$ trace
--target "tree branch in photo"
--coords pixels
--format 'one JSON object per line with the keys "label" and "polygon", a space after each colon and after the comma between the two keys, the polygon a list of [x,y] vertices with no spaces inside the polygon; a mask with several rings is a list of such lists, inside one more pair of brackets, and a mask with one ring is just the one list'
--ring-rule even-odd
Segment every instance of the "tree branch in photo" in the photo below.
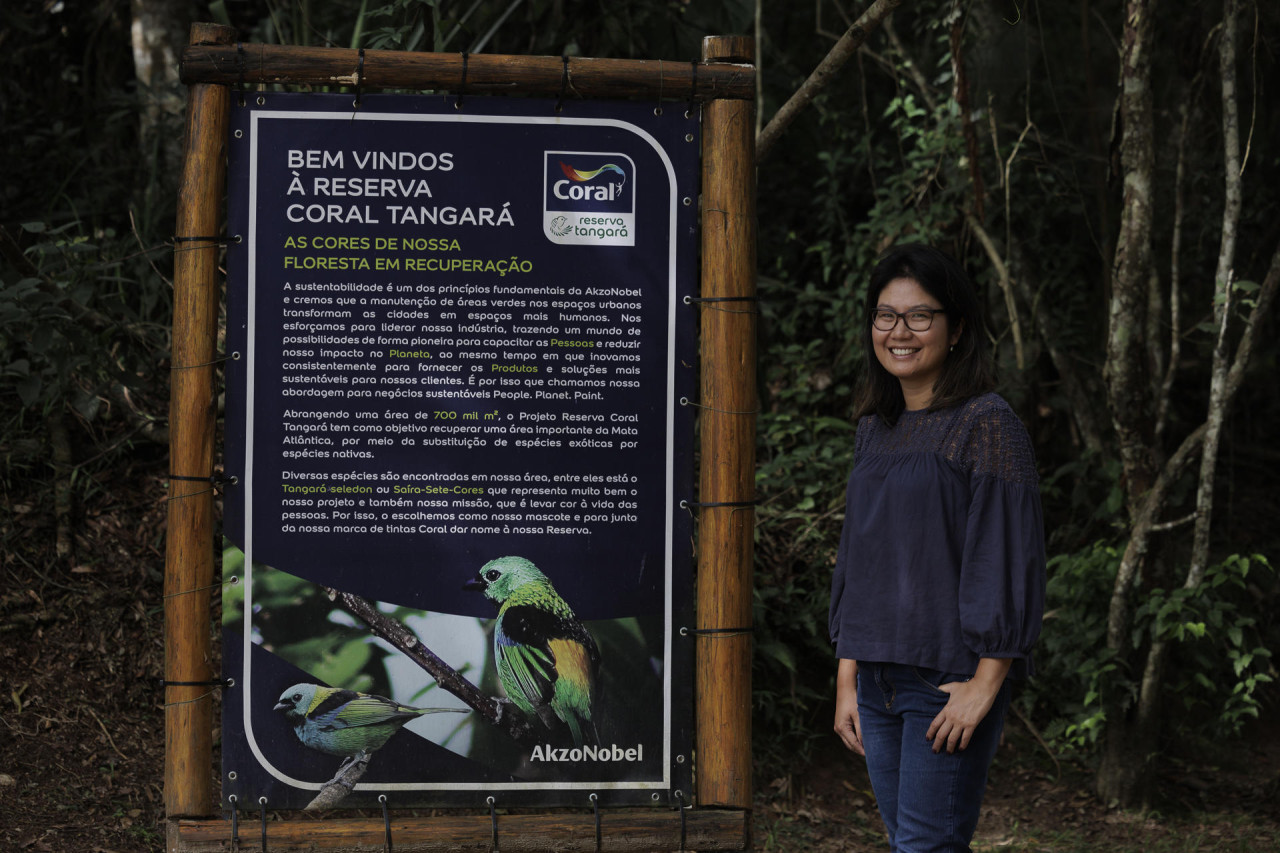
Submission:
{"label": "tree branch in photo", "polygon": [[374,634],[389,643],[433,677],[441,687],[459,698],[491,724],[522,745],[532,747],[538,742],[535,734],[526,719],[514,710],[512,703],[485,694],[423,644],[413,632],[402,624],[377,610],[374,604],[361,596],[327,587],[323,587],[327,596],[366,624]]}
{"label": "tree branch in photo", "polygon": [[870,32],[880,25],[884,18],[900,5],[903,0],[876,0],[845,33],[804,83],[778,111],[756,138],[756,158],[758,163],[765,158],[777,140],[795,119],[798,114],[827,86],[830,81],[866,40]]}
{"label": "tree branch in photo", "polygon": [[370,754],[363,750],[341,766],[333,778],[324,784],[315,798],[303,810],[317,810],[331,808],[351,793],[356,784],[368,769]]}

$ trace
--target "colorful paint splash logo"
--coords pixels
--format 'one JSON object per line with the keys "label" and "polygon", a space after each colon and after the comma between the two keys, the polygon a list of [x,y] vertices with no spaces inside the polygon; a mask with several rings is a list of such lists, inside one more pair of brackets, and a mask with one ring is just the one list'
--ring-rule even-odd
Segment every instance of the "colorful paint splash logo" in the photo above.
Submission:
{"label": "colorful paint splash logo", "polygon": [[581,171],[561,161],[559,165],[566,177],[575,182],[587,182],[604,172],[613,172],[619,175],[621,179],[621,183],[625,183],[626,177],[622,169],[614,164],[606,164],[597,169],[589,171]]}
{"label": "colorful paint splash logo", "polygon": [[[626,182],[626,175],[622,168],[611,162],[593,170],[579,170],[563,161],[559,161],[560,170],[568,180],[555,181],[552,189],[555,196],[563,200],[586,201],[614,201],[622,198],[622,192]],[[619,177],[614,181],[609,174],[605,174],[605,180],[592,186],[585,185],[604,173],[614,173]]]}

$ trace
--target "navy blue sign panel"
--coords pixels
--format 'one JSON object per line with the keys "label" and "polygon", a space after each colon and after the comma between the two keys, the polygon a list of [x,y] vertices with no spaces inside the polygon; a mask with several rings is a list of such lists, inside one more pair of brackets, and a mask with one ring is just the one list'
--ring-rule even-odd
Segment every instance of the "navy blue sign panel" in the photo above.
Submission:
{"label": "navy blue sign panel", "polygon": [[[679,629],[691,623],[690,516],[679,504],[691,494],[691,410],[695,381],[696,208],[699,141],[697,115],[647,104],[551,102],[418,96],[351,96],[265,94],[233,109],[230,176],[226,470],[237,479],[225,495],[224,672],[234,681],[224,705],[223,792],[225,806],[302,808],[354,758],[368,758],[368,768],[342,806],[369,806],[385,795],[393,806],[516,804],[669,804],[690,782],[692,648]],[[433,679],[404,652],[406,642],[432,654],[527,723],[533,735],[518,742]],[[339,592],[359,595],[386,617],[376,628],[343,607]]]}

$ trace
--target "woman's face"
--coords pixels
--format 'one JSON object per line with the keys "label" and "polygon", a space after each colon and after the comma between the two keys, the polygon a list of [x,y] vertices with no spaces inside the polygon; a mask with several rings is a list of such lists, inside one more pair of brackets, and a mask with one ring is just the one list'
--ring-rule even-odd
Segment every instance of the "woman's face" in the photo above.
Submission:
{"label": "woman's face", "polygon": [[[871,332],[875,355],[882,366],[901,383],[907,410],[927,408],[932,398],[934,386],[941,373],[950,348],[960,338],[963,322],[952,325],[945,313],[935,313],[928,330],[914,332],[908,325],[905,317],[899,317],[891,331],[883,331],[873,325]],[[898,278],[891,281],[882,289],[876,304],[878,310],[906,315],[914,310],[939,311],[943,306],[913,279]]]}

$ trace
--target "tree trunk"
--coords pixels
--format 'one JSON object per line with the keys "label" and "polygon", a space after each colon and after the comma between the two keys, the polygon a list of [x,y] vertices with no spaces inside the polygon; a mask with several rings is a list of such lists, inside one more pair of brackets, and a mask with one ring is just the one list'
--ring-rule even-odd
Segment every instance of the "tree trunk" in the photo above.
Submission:
{"label": "tree trunk", "polygon": [[[1120,81],[1119,114],[1122,126],[1120,148],[1124,190],[1120,229],[1114,261],[1105,369],[1108,399],[1122,463],[1126,501],[1133,533],[1114,587],[1108,623],[1108,646],[1122,656],[1125,650],[1130,609],[1129,590],[1145,564],[1151,521],[1159,511],[1148,503],[1157,472],[1153,425],[1155,421],[1148,377],[1144,336],[1153,265],[1152,236],[1154,149],[1154,122],[1151,82],[1152,35],[1155,0],[1130,0],[1126,3]],[[1139,804],[1144,794],[1147,763],[1156,741],[1159,718],[1137,715],[1123,695],[1107,698],[1108,732],[1096,780],[1098,793],[1104,800],[1124,806]]]}
{"label": "tree trunk", "polygon": [[[179,80],[179,56],[188,39],[187,24],[194,19],[194,7],[186,0],[131,0],[131,45],[138,88],[141,151],[144,158],[156,160],[154,174],[159,175],[176,175],[181,166],[182,148],[181,123],[183,119],[186,93]],[[156,188],[167,197],[172,195],[172,187]]]}

